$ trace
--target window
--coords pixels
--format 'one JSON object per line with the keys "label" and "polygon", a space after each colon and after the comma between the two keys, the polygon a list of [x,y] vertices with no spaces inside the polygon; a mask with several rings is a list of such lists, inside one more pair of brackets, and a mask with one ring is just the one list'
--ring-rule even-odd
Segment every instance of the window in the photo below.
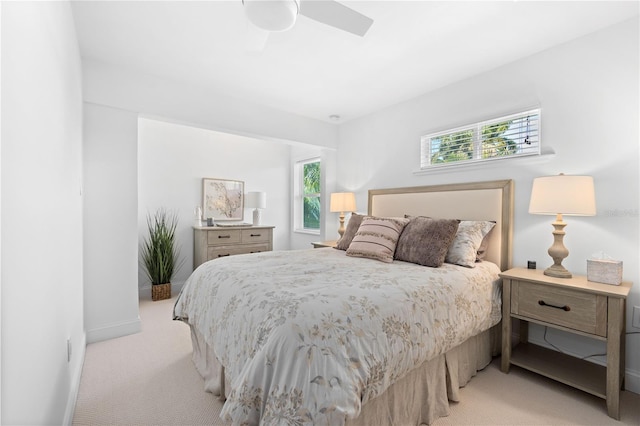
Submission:
{"label": "window", "polygon": [[315,233],[319,233],[320,229],[321,217],[321,164],[320,159],[312,159],[297,163],[297,171],[298,187],[296,199],[296,226],[297,230]]}
{"label": "window", "polygon": [[529,111],[498,118],[427,135],[421,138],[421,169],[426,169],[458,163],[476,162],[520,156],[540,155],[540,109]]}

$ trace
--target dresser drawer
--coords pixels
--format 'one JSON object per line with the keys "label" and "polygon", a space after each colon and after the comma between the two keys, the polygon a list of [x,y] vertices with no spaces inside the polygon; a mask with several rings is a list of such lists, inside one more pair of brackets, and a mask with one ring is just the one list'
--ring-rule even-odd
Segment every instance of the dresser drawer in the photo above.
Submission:
{"label": "dresser drawer", "polygon": [[600,336],[606,337],[607,323],[607,297],[571,289],[554,287],[541,284],[519,281],[512,281],[511,312],[527,319],[532,319]]}
{"label": "dresser drawer", "polygon": [[223,247],[209,247],[207,251],[207,260],[217,259],[216,258],[229,256],[242,254],[255,253],[269,251],[269,245],[266,243],[262,244],[251,244],[235,246]]}
{"label": "dresser drawer", "polygon": [[242,243],[255,243],[268,242],[271,240],[270,235],[270,230],[266,229],[259,229],[255,230],[251,229],[241,230],[242,234]]}
{"label": "dresser drawer", "polygon": [[211,246],[212,245],[226,245],[240,243],[242,240],[242,230],[226,229],[223,230],[207,231],[207,244]]}

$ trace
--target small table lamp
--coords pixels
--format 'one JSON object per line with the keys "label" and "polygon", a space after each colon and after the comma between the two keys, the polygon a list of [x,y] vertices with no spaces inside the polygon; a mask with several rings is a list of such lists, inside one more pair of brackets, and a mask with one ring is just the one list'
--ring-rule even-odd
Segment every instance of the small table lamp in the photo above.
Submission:
{"label": "small table lamp", "polygon": [[535,178],[533,183],[529,209],[530,214],[556,215],[556,221],[552,223],[553,227],[554,244],[547,250],[555,263],[544,271],[545,275],[561,278],[571,278],[572,274],[561,265],[562,260],[568,256],[569,252],[563,244],[565,222],[563,222],[562,215],[594,216],[596,213],[594,185],[592,176],[568,176],[560,173],[560,175]]}
{"label": "small table lamp", "polygon": [[246,207],[250,208],[254,208],[253,213],[253,226],[259,226],[261,223],[261,213],[260,209],[266,208],[266,192],[248,192],[246,196],[245,203]]}
{"label": "small table lamp", "polygon": [[342,237],[345,231],[344,222],[345,212],[352,212],[356,210],[355,194],[350,192],[341,192],[337,193],[332,193],[330,200],[330,212],[340,212],[340,226],[338,230],[340,237]]}

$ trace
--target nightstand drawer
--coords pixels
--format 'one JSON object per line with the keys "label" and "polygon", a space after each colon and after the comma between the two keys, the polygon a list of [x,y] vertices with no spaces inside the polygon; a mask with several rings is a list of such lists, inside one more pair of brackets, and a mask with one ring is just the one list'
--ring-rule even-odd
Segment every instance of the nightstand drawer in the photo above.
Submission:
{"label": "nightstand drawer", "polygon": [[511,312],[516,315],[600,336],[606,337],[607,331],[607,297],[581,291],[520,281],[512,281]]}
{"label": "nightstand drawer", "polygon": [[250,243],[269,242],[271,238],[270,237],[270,230],[266,229],[257,229],[255,230],[251,229],[241,230],[242,234],[242,243]]}
{"label": "nightstand drawer", "polygon": [[241,230],[225,229],[226,230],[207,231],[207,245],[225,245],[238,243],[242,241],[242,237]]}
{"label": "nightstand drawer", "polygon": [[238,246],[220,247],[209,247],[207,251],[207,256],[208,260],[212,260],[221,257],[243,254],[256,253],[270,251],[268,243],[263,244],[251,244]]}

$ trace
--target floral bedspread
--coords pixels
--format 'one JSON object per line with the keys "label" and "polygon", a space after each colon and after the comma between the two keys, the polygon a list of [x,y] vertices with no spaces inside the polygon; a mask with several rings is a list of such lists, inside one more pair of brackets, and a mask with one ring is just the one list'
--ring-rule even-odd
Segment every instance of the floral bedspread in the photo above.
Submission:
{"label": "floral bedspread", "polygon": [[347,257],[344,251],[326,248],[303,250],[270,252],[221,258],[202,264],[188,279],[176,303],[173,314],[199,330],[225,369],[231,386],[221,416],[235,424],[293,425],[312,424],[343,424],[346,417],[357,418],[362,404],[384,392],[389,386],[423,362],[447,351],[474,335],[498,323],[500,319],[500,288],[498,278],[499,269],[494,263],[482,262],[471,268],[445,264],[437,269],[396,261],[390,264],[368,259]]}

